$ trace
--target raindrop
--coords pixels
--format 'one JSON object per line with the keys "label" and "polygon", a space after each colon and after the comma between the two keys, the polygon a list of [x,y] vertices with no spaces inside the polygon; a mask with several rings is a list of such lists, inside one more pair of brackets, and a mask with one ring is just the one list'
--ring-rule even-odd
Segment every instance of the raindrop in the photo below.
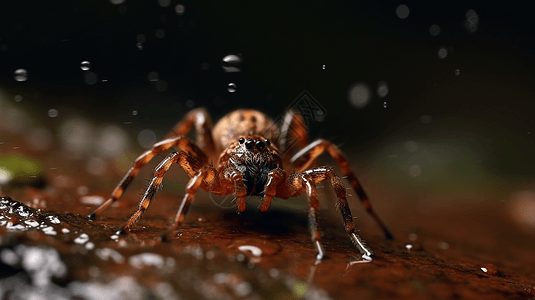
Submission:
{"label": "raindrop", "polygon": [[410,12],[410,11],[407,5],[401,4],[403,5],[399,5],[396,9],[396,14],[400,19],[404,19],[408,17]]}
{"label": "raindrop", "polygon": [[439,26],[435,24],[434,24],[430,26],[429,31],[432,36],[435,36],[439,35],[441,30]]}
{"label": "raindrop", "polygon": [[422,115],[420,118],[420,122],[425,123],[423,124],[427,124],[430,123],[432,119],[431,116],[427,115]]}
{"label": "raindrop", "polygon": [[178,4],[175,6],[175,10],[178,15],[180,15],[184,14],[185,10],[185,9],[184,5],[180,4]]}
{"label": "raindrop", "polygon": [[477,31],[479,23],[479,17],[475,10],[471,9],[466,12],[466,19],[464,22],[465,27],[469,32],[473,33],[476,31]]}
{"label": "raindrop", "polygon": [[448,50],[444,47],[440,47],[438,53],[439,58],[443,59],[447,57],[448,53]]}
{"label": "raindrop", "polygon": [[461,70],[457,69],[455,71],[455,76],[459,76],[460,75],[460,71]]}
{"label": "raindrop", "polygon": [[58,116],[59,113],[58,112],[56,109],[49,109],[48,112],[48,116],[53,118]]}
{"label": "raindrop", "polygon": [[388,95],[389,89],[388,84],[384,81],[380,81],[378,84],[377,91],[378,97],[381,98],[382,98]]}
{"label": "raindrop", "polygon": [[22,82],[27,80],[28,78],[27,70],[23,69],[17,69],[14,73],[14,79],[17,81]]}
{"label": "raindrop", "polygon": [[157,31],[156,29],[155,35],[157,38],[161,38],[165,37],[165,31],[162,29],[158,29]]}
{"label": "raindrop", "polygon": [[113,125],[108,125],[102,129],[97,140],[97,145],[99,154],[103,157],[109,158],[113,158],[125,152],[128,147],[128,138],[126,134],[120,127]]}
{"label": "raindrop", "polygon": [[322,65],[322,69],[325,70],[326,69],[326,65]]}
{"label": "raindrop", "polygon": [[93,72],[87,72],[84,77],[84,80],[86,84],[90,85],[94,85],[98,80],[98,76]]}
{"label": "raindrop", "polygon": [[383,108],[387,109],[385,108],[387,108],[387,103],[385,100],[383,103]]}
{"label": "raindrop", "polygon": [[148,75],[148,80],[152,82],[158,81],[159,79],[159,74],[156,72],[149,72]]}
{"label": "raindrop", "polygon": [[237,89],[237,87],[235,83],[230,83],[229,82],[228,87],[227,89],[229,93],[235,93]]}
{"label": "raindrop", "polygon": [[369,102],[371,98],[371,92],[369,86],[364,83],[361,82],[354,84],[349,91],[348,97],[349,99],[350,104],[354,106],[356,108],[364,108]]}
{"label": "raindrop", "polygon": [[157,138],[155,133],[154,132],[154,131],[147,129],[145,129],[138,133],[138,142],[143,148],[147,149],[151,147],[156,141]]}
{"label": "raindrop", "polygon": [[171,1],[169,0],[159,0],[158,3],[161,7],[166,7],[170,5],[171,3]]}
{"label": "raindrop", "polygon": [[82,61],[80,66],[81,70],[86,71],[88,71],[91,67],[91,65],[89,61]]}
{"label": "raindrop", "polygon": [[409,170],[409,174],[413,177],[419,177],[417,176],[421,175],[421,169],[420,165],[412,165]]}
{"label": "raindrop", "polygon": [[143,50],[143,46],[142,43],[138,42],[136,45],[136,46],[138,49],[139,50]]}
{"label": "raindrop", "polygon": [[166,90],[167,88],[167,82],[162,80],[155,82],[155,87],[157,91],[162,92]]}
{"label": "raindrop", "polygon": [[135,116],[139,113],[135,110],[133,112],[132,110],[132,115]]}
{"label": "raindrop", "polygon": [[413,247],[412,244],[407,244],[405,245],[406,249],[410,251]]}
{"label": "raindrop", "polygon": [[241,57],[237,55],[232,54],[224,57],[221,64],[224,71],[227,72],[240,72],[241,70],[242,59]]}

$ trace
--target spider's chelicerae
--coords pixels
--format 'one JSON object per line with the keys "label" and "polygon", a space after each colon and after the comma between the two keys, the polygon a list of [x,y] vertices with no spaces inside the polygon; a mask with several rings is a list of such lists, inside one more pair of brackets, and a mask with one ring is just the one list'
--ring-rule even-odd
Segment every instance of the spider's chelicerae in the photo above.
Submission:
{"label": "spider's chelicerae", "polygon": [[[234,194],[237,210],[242,213],[246,208],[246,197],[250,195],[262,196],[260,212],[268,211],[273,196],[285,199],[306,193],[310,205],[309,214],[309,222],[312,239],[317,251],[317,258],[321,260],[324,256],[318,222],[319,199],[315,184],[326,179],[330,180],[336,194],[343,223],[351,241],[364,257],[370,257],[373,253],[364,243],[357,233],[346,197],[347,193],[340,177],[328,166],[308,168],[324,150],[331,155],[351,184],[368,212],[377,222],[388,239],[392,237],[391,233],[373,210],[367,196],[356,177],[349,167],[347,160],[338,147],[323,139],[319,139],[309,144],[307,131],[301,115],[293,110],[285,113],[280,130],[270,117],[258,111],[245,109],[233,111],[225,116],[213,127],[208,112],[203,108],[192,110],[176,126],[168,138],[153,145],[151,149],[141,154],[113,192],[109,199],[87,217],[94,218],[119,199],[140,169],[156,155],[173,147],[179,149],[169,154],[155,169],[153,178],[139,204],[139,208],[122,227],[119,233],[126,234],[147,209],[162,183],[163,177],[174,163],[179,164],[191,178],[186,187],[186,193],[173,223],[161,238],[166,241],[175,229],[183,223],[188,209],[197,191],[201,188],[216,195],[225,195]],[[297,145],[302,149],[291,157],[280,155],[288,152]],[[196,131],[196,143],[186,137],[194,126]],[[215,167],[211,161],[217,161]]]}

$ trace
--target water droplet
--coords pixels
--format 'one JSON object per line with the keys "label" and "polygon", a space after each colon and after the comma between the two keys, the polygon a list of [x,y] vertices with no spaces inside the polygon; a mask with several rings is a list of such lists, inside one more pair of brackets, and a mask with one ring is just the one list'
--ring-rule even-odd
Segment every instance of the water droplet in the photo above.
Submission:
{"label": "water droplet", "polygon": [[227,89],[229,93],[235,93],[237,89],[237,87],[235,83],[230,83],[229,82],[228,87]]}
{"label": "water droplet", "polygon": [[421,175],[421,169],[420,165],[412,165],[409,170],[409,174],[413,177],[419,177],[417,176]]}
{"label": "water droplet", "polygon": [[166,7],[170,5],[171,3],[171,1],[169,0],[158,0],[158,4],[162,7]]}
{"label": "water droplet", "polygon": [[407,5],[401,4],[403,5],[399,5],[396,9],[396,14],[400,19],[404,19],[408,17],[410,12],[410,11]]}
{"label": "water droplet", "polygon": [[364,83],[360,82],[355,84],[350,88],[348,96],[350,104],[356,108],[363,108],[368,105],[369,102],[371,98],[371,92],[369,86]]}
{"label": "water droplet", "polygon": [[157,29],[155,33],[155,35],[157,38],[161,38],[165,37],[165,31],[162,29]]}
{"label": "water droplet", "polygon": [[179,15],[180,15],[184,14],[185,10],[185,9],[184,5],[180,4],[177,4],[175,7],[175,12]]}
{"label": "water droplet", "polygon": [[240,72],[241,70],[242,59],[241,57],[237,55],[232,54],[224,57],[221,64],[224,71],[227,72]]}
{"label": "water droplet", "polygon": [[151,130],[147,129],[141,131],[138,135],[138,142],[143,148],[147,149],[149,148],[155,143],[157,138],[155,133]]}
{"label": "water droplet", "polygon": [[326,69],[326,65],[322,65],[322,69],[325,70]]}
{"label": "water droplet", "polygon": [[86,71],[90,70],[91,66],[90,62],[88,61],[82,61],[80,65],[81,70]]}
{"label": "water droplet", "polygon": [[135,116],[139,113],[135,110],[133,112],[132,110],[132,115]]}
{"label": "water droplet", "polygon": [[136,45],[136,46],[138,49],[139,50],[143,50],[143,46],[142,43],[138,42]]}
{"label": "water droplet", "polygon": [[455,71],[455,76],[459,76],[460,75],[460,71],[461,70],[457,69]]}
{"label": "water droplet", "polygon": [[58,116],[59,112],[55,109],[49,109],[48,112],[48,116],[53,118]]}
{"label": "water droplet", "polygon": [[435,24],[434,24],[430,26],[429,31],[432,36],[436,36],[440,34],[440,30],[441,30],[439,26]]}
{"label": "water droplet", "polygon": [[380,81],[379,83],[378,81],[377,93],[379,98],[382,98],[388,95],[389,89],[388,84],[384,81]]}
{"label": "water droplet", "polygon": [[137,42],[142,43],[144,43],[146,40],[146,36],[143,34],[138,34],[136,37]]}
{"label": "water droplet", "polygon": [[492,264],[488,263],[490,264],[485,264],[481,265],[480,269],[485,273],[489,275],[494,275],[498,274],[498,270],[497,267]]}
{"label": "water droplet", "polygon": [[385,108],[387,108],[387,103],[385,100],[383,103],[383,108],[387,109]]}
{"label": "water droplet", "polygon": [[28,75],[27,70],[23,69],[17,69],[14,73],[14,79],[17,81],[22,82],[27,80],[28,79]]}
{"label": "water droplet", "polygon": [[98,77],[96,73],[92,72],[87,72],[86,74],[85,72],[84,80],[86,84],[90,85],[94,85],[98,81]]}
{"label": "water droplet", "polygon": [[409,251],[414,247],[410,244],[406,244],[405,246],[408,251]]}
{"label": "water droplet", "polygon": [[469,32],[473,33],[476,31],[477,31],[479,23],[479,17],[477,13],[473,9],[469,9],[466,13],[466,19],[464,22],[465,27]]}
{"label": "water droplet", "polygon": [[152,82],[155,82],[159,80],[159,74],[156,72],[149,72],[148,75],[148,80]]}
{"label": "water droplet", "polygon": [[438,53],[439,58],[443,59],[447,57],[448,53],[448,50],[444,47],[440,47]]}

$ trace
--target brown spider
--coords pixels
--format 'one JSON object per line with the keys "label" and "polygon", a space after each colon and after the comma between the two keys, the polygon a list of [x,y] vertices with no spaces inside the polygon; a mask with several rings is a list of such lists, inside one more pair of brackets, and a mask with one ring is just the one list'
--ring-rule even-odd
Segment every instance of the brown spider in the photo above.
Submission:
{"label": "brown spider", "polygon": [[[322,152],[327,151],[334,159],[352,185],[366,209],[381,227],[387,238],[392,238],[391,233],[373,210],[367,196],[356,177],[348,166],[348,161],[338,147],[323,139],[319,139],[312,143],[308,144],[308,135],[301,115],[293,111],[286,112],[280,131],[273,120],[258,111],[245,109],[233,111],[225,116],[212,128],[211,118],[205,109],[201,108],[190,111],[182,121],[177,124],[168,138],[153,145],[151,149],[139,156],[130,169],[112,193],[111,197],[88,216],[93,219],[118,199],[142,167],[156,155],[174,146],[179,149],[171,153],[155,168],[154,176],[141,201],[138,209],[117,233],[126,234],[147,209],[161,185],[164,176],[173,163],[178,163],[191,178],[186,188],[186,193],[172,225],[162,236],[162,240],[167,240],[173,230],[183,223],[188,209],[199,187],[216,195],[235,194],[235,203],[239,212],[246,211],[246,196],[255,195],[263,197],[259,210],[264,213],[268,210],[273,197],[286,199],[306,193],[310,204],[309,221],[312,240],[317,250],[317,259],[323,259],[324,251],[320,243],[320,232],[318,226],[318,215],[319,199],[316,187],[317,183],[326,179],[330,180],[338,199],[338,205],[346,231],[350,239],[363,256],[369,258],[372,254],[357,233],[346,197],[346,190],[339,176],[335,174],[332,167],[326,166],[307,169]],[[290,143],[293,139],[302,149],[291,157],[280,156],[294,146]],[[196,131],[196,143],[185,137],[193,127]],[[216,166],[209,162],[215,158],[219,154]],[[282,166],[292,166],[285,171]]]}

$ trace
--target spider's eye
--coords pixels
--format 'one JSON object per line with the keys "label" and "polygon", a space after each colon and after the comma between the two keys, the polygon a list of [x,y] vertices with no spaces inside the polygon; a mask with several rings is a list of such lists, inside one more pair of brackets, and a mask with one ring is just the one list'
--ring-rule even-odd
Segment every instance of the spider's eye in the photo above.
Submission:
{"label": "spider's eye", "polygon": [[245,140],[244,138],[240,138],[239,141],[240,144],[243,144]]}
{"label": "spider's eye", "polygon": [[259,140],[256,143],[256,148],[261,151],[265,148],[265,143],[263,141]]}
{"label": "spider's eye", "polygon": [[254,147],[254,141],[250,140],[247,140],[245,143],[246,149],[248,150],[252,150]]}
{"label": "spider's eye", "polygon": [[270,140],[269,139],[265,139],[264,142],[266,145],[270,146],[271,144]]}

